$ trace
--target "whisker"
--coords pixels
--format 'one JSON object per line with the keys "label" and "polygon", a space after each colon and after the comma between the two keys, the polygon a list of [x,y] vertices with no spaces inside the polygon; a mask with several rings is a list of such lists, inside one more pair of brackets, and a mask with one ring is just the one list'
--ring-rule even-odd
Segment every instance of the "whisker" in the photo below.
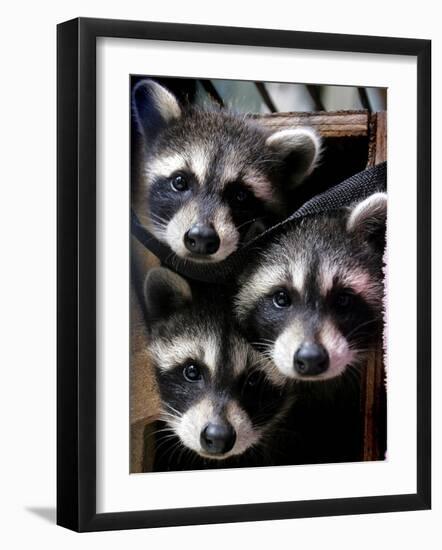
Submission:
{"label": "whisker", "polygon": [[381,320],[381,317],[377,317],[375,318],[360,324],[353,328],[350,332],[343,336],[347,339],[356,331],[363,327],[373,323],[378,322]]}
{"label": "whisker", "polygon": [[167,407],[167,409],[173,412],[179,417],[183,416],[182,415],[181,412],[176,409],[171,405],[168,403],[164,402],[163,405]]}
{"label": "whisker", "polygon": [[244,222],[237,227],[237,230],[241,229],[244,226],[248,224],[252,224],[252,223],[263,219],[263,217],[259,217],[251,219],[250,219]]}

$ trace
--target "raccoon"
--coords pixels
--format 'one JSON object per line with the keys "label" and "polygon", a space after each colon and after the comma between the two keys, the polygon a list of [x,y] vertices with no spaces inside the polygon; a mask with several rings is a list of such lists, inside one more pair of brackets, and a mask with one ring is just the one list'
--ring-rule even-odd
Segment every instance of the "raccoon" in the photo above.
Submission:
{"label": "raccoon", "polygon": [[[235,329],[224,294],[220,292],[193,290],[185,280],[170,270],[161,267],[152,269],[146,277],[144,288],[146,312],[150,327],[149,354],[155,369],[162,410],[162,433],[166,433],[164,442],[159,438],[154,470],[170,470],[255,464],[255,459],[265,456],[259,450],[289,408],[289,396],[284,385],[271,383],[261,365],[260,356]],[[175,453],[173,462],[169,457],[178,447],[182,453]]]}
{"label": "raccoon", "polygon": [[133,112],[139,132],[143,138],[144,145],[142,149],[139,173],[137,207],[139,217],[157,239],[166,244],[181,258],[197,262],[220,262],[236,251],[240,244],[251,239],[277,220],[283,219],[286,214],[287,194],[292,186],[300,183],[315,168],[320,148],[320,139],[311,128],[286,129],[270,133],[251,120],[220,109],[204,110],[194,106],[182,106],[170,92],[153,80],[142,80],[134,86],[132,97]]}
{"label": "raccoon", "polygon": [[289,379],[317,381],[338,377],[350,367],[359,365],[373,345],[381,337],[383,322],[383,259],[385,240],[387,201],[386,194],[379,191],[349,208],[305,218],[288,226],[284,234],[275,239],[261,255],[260,260],[242,275],[239,290],[235,299],[235,310],[241,326],[248,339],[261,351],[268,361],[268,367],[274,377],[282,376]]}

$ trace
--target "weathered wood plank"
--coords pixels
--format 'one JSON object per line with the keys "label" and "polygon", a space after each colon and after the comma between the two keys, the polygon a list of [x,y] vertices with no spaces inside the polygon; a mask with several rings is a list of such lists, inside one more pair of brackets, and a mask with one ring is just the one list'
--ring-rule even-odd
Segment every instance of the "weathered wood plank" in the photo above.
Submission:
{"label": "weathered wood plank", "polygon": [[314,128],[324,137],[346,137],[367,136],[369,131],[369,123],[370,119],[369,114],[365,111],[333,111],[331,112],[303,112],[277,113],[266,115],[251,115],[251,118],[255,118],[261,124],[272,129],[283,129],[302,126],[310,126]]}
{"label": "weathered wood plank", "polygon": [[384,356],[382,345],[380,343],[378,347],[369,357],[365,368],[361,396],[361,402],[364,415],[363,440],[363,461],[383,460],[383,443],[381,435],[383,433],[385,420],[384,415],[385,383]]}
{"label": "weathered wood plank", "polygon": [[376,147],[375,164],[378,164],[387,160],[387,112],[378,112],[377,115],[376,140]]}
{"label": "weathered wood plank", "polygon": [[[362,391],[362,405],[364,412],[364,437],[363,460],[379,460],[384,458],[381,446],[381,429],[385,428],[384,406],[386,397],[384,355],[381,342],[377,350],[372,354],[367,363]],[[369,145],[368,166],[373,166],[387,160],[387,112],[377,112],[370,115],[369,128]]]}
{"label": "weathered wood plank", "polygon": [[387,112],[378,112],[373,114],[370,116],[369,129],[369,145],[368,166],[373,166],[387,160]]}

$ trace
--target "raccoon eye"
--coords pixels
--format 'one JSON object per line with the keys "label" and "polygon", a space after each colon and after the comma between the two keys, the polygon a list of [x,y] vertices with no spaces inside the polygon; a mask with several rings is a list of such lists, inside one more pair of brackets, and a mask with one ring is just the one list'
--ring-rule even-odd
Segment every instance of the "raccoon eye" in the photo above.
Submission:
{"label": "raccoon eye", "polygon": [[259,371],[255,371],[248,377],[246,381],[246,385],[249,387],[255,387],[259,382],[261,378],[261,374]]}
{"label": "raccoon eye", "polygon": [[290,306],[291,305],[291,301],[290,297],[286,291],[284,290],[279,290],[273,294],[273,304],[278,308],[286,308]]}
{"label": "raccoon eye", "polygon": [[334,301],[337,308],[344,310],[345,310],[352,306],[353,302],[353,295],[348,291],[342,291],[336,296]]}
{"label": "raccoon eye", "polygon": [[244,207],[249,201],[252,195],[249,189],[240,182],[231,182],[226,189],[226,197],[232,206],[240,207]]}
{"label": "raccoon eye", "polygon": [[240,204],[246,202],[250,195],[250,192],[243,188],[238,188],[235,192],[234,196],[233,197],[235,202]]}
{"label": "raccoon eye", "polygon": [[182,192],[187,190],[188,188],[188,184],[187,180],[185,176],[181,174],[177,174],[172,178],[171,182],[171,186],[174,191],[178,192]]}
{"label": "raccoon eye", "polygon": [[200,380],[202,377],[200,369],[198,366],[192,363],[185,366],[183,370],[183,374],[185,379],[190,382],[194,382]]}

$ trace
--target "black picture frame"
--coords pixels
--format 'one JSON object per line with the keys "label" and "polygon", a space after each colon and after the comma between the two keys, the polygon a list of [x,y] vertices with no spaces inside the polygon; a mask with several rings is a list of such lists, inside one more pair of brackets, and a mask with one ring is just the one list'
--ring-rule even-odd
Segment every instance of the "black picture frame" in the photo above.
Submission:
{"label": "black picture frame", "polygon": [[[430,296],[431,196],[430,180],[431,98],[431,42],[427,40],[210,26],[80,18],[58,24],[57,33],[58,56],[57,63],[57,145],[58,212],[57,273],[58,283],[57,302],[58,328],[57,347],[57,524],[76,531],[92,531],[280,519],[429,509],[431,505],[431,363]],[[96,37],[110,37],[285,48],[414,56],[417,60],[417,305],[417,493],[354,498],[250,504],[110,513],[96,513],[96,240],[96,231]]]}

